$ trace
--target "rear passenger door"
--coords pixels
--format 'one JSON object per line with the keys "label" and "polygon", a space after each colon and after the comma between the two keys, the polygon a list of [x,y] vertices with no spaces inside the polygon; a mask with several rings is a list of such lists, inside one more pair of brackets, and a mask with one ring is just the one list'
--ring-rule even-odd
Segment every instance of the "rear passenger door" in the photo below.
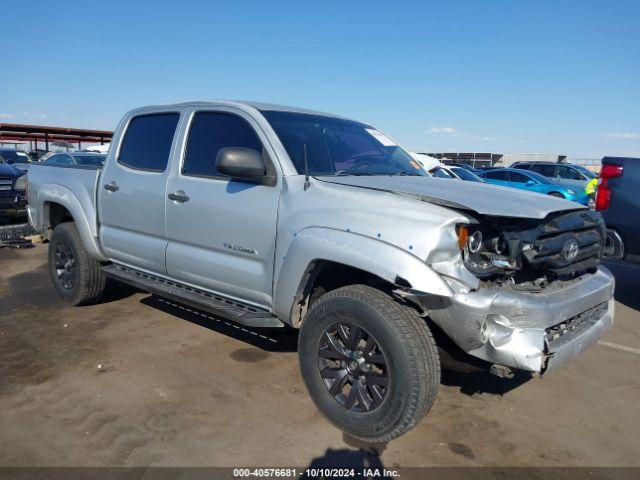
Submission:
{"label": "rear passenger door", "polygon": [[100,226],[100,243],[105,253],[111,260],[155,273],[166,274],[165,255],[167,242],[165,236],[165,213],[166,185],[170,170],[170,160],[174,143],[174,139],[180,117],[180,111],[146,113],[131,117],[121,138],[115,140],[115,155],[107,162],[98,186],[98,211]]}
{"label": "rear passenger door", "polygon": [[185,144],[182,149],[181,162],[169,179],[167,193],[180,196],[178,201],[166,198],[167,272],[173,279],[266,308],[271,306],[272,282],[275,248],[278,202],[281,182],[271,186],[232,179],[217,172],[215,163],[218,152],[225,147],[238,147],[254,149],[261,153],[269,174],[275,175],[275,158],[263,133],[253,119],[244,113],[230,108],[226,110],[193,110],[189,122],[185,122]]}

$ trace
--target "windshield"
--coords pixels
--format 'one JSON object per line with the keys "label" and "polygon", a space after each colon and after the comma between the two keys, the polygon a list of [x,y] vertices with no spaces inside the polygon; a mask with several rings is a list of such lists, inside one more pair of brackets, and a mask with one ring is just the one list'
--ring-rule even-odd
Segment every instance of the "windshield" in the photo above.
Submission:
{"label": "windshield", "polygon": [[590,179],[596,178],[597,176],[595,173],[584,167],[579,165],[573,165],[573,167],[581,172],[585,175]]}
{"label": "windshield", "polygon": [[78,165],[93,165],[102,166],[105,160],[105,156],[95,155],[74,155],[73,157]]}
{"label": "windshield", "polygon": [[5,162],[10,163],[29,163],[31,160],[27,153],[21,151],[15,150],[0,150],[0,155],[4,160]]}
{"label": "windshield", "polygon": [[262,113],[272,126],[286,150],[299,174],[305,174],[305,150],[309,175],[413,175],[428,176],[421,166],[407,152],[381,132],[365,124],[353,121],[326,116],[278,111],[263,111]]}
{"label": "windshield", "polygon": [[459,177],[463,180],[467,181],[480,182],[484,183],[484,180],[478,176],[466,169],[461,167],[451,167],[451,170]]}

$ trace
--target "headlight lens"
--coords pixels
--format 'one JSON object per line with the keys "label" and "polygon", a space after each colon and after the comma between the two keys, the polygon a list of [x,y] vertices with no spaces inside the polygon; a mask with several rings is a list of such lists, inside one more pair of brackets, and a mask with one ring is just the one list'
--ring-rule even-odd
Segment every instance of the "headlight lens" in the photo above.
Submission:
{"label": "headlight lens", "polygon": [[490,229],[484,228],[480,225],[475,224],[473,225],[457,225],[456,230],[458,240],[458,244],[466,266],[471,272],[480,277],[486,277],[494,273],[507,269],[517,269],[516,261],[509,256],[509,246],[507,241],[500,235],[495,233],[491,233]]}
{"label": "headlight lens", "polygon": [[18,178],[15,183],[15,189],[18,190],[26,190],[27,186],[27,175],[25,174]]}
{"label": "headlight lens", "polygon": [[481,230],[477,230],[471,234],[468,238],[467,242],[467,246],[470,252],[474,254],[480,251],[482,246],[483,238]]}

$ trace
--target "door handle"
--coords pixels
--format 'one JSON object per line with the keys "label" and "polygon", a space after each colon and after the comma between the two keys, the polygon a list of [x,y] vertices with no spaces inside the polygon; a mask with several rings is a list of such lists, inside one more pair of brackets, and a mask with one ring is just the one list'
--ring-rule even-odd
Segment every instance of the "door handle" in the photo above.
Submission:
{"label": "door handle", "polygon": [[168,194],[168,198],[176,202],[183,203],[189,201],[189,197],[182,191],[176,191],[178,192]]}
{"label": "door handle", "polygon": [[109,183],[104,185],[104,189],[111,192],[115,192],[119,190],[119,188],[116,183],[112,181],[112,182]]}

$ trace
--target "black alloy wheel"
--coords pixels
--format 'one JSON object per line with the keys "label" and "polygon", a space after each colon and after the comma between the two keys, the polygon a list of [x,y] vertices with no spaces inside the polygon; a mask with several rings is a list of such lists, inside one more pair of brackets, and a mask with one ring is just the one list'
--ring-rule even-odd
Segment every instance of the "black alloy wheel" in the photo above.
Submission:
{"label": "black alloy wheel", "polygon": [[64,289],[69,290],[73,289],[75,282],[76,273],[75,256],[73,251],[66,242],[61,241],[56,245],[55,254],[55,270],[60,284]]}
{"label": "black alloy wheel", "polygon": [[82,239],[74,222],[65,222],[55,226],[51,233],[48,253],[49,273],[54,287],[61,298],[72,305],[85,305],[93,303],[99,300],[106,285],[106,278],[102,271],[102,266],[99,261],[89,255],[85,247]]}
{"label": "black alloy wheel", "polygon": [[330,326],[324,331],[318,346],[318,366],[325,385],[337,402],[347,409],[357,412],[369,412],[378,408],[384,400],[389,387],[390,377],[387,368],[387,360],[376,339],[364,329],[346,321],[336,323]]}

